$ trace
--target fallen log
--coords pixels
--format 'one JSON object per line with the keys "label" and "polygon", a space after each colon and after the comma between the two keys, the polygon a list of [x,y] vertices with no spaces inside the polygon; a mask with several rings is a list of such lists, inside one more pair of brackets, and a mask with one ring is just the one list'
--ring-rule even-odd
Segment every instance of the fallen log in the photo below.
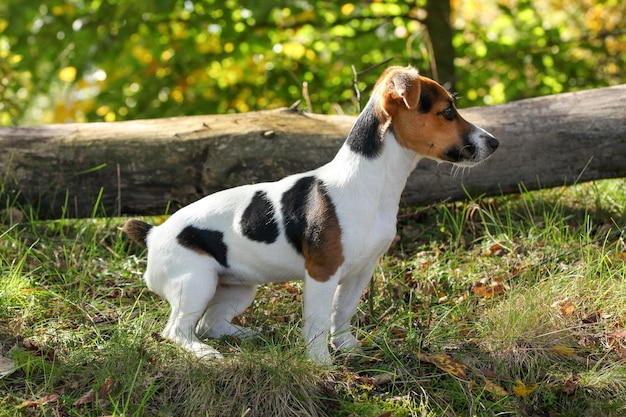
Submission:
{"label": "fallen log", "polygon": [[[240,184],[272,180],[321,165],[332,158],[347,135],[356,117],[309,114],[285,109],[238,114],[214,115],[118,122],[14,127],[0,127],[0,184],[1,208],[15,205],[32,207],[40,218],[85,217],[94,215],[157,214],[172,211],[207,194]],[[490,131],[500,140],[501,146],[490,160],[454,178],[451,165],[422,161],[409,179],[402,201],[408,205],[424,205],[445,200],[457,200],[472,196],[517,193],[522,183],[529,190],[605,178],[626,177],[626,85],[610,87],[523,100],[501,105],[460,110],[465,118]]]}

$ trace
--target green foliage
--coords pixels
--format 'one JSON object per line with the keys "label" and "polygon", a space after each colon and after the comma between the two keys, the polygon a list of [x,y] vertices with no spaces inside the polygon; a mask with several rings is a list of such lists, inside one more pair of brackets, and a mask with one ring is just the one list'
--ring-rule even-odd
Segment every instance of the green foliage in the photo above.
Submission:
{"label": "green foliage", "polygon": [[487,104],[544,95],[617,84],[626,82],[626,36],[625,11],[622,0],[606,0],[512,1],[500,0],[486,3],[473,2],[473,7],[468,6],[458,18],[456,26],[465,28],[457,33],[454,42],[457,53],[458,89],[469,102],[478,103],[481,99]]}
{"label": "green foliage", "polygon": [[[106,121],[259,110],[289,105],[302,98],[308,111],[355,114],[359,107],[355,99],[353,66],[358,72],[389,59],[394,64],[412,64],[427,75],[435,73],[424,23],[426,0],[340,3],[325,1],[252,1],[192,0],[136,2],[116,0],[24,2],[17,0],[4,0],[0,8],[0,125],[79,121]],[[624,8],[619,0],[512,1],[504,0],[456,2],[452,1],[457,76],[455,82],[465,105],[480,105],[545,94],[609,85],[626,81]],[[360,74],[358,87],[363,90],[374,82],[380,71]]]}

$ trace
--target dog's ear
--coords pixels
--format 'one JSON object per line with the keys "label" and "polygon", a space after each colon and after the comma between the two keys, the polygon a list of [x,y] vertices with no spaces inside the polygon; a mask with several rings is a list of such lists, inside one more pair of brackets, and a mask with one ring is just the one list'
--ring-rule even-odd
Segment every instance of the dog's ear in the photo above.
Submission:
{"label": "dog's ear", "polygon": [[411,67],[404,68],[400,67],[391,67],[382,78],[381,101],[381,107],[387,115],[392,117],[398,107],[412,110],[416,108],[418,104],[420,95],[420,84],[418,71]]}

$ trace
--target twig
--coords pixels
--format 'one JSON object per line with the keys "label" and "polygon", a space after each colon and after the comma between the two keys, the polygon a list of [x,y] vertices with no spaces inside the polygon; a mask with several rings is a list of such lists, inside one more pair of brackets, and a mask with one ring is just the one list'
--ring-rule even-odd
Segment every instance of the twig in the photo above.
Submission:
{"label": "twig", "polygon": [[388,58],[383,61],[379,63],[372,65],[368,67],[363,70],[357,72],[356,67],[352,64],[351,67],[354,75],[353,82],[353,86],[355,91],[357,103],[358,111],[360,114],[361,110],[361,92],[358,87],[358,77],[367,73],[373,70],[390,62],[394,58]]}
{"label": "twig", "polygon": [[302,82],[302,94],[305,100],[307,107],[308,111],[311,112],[313,111],[308,89],[308,84],[306,81]]}
{"label": "twig", "polygon": [[116,164],[117,178],[117,216],[121,218],[121,214],[122,208],[121,210],[122,205],[121,200],[121,173],[120,164],[118,163]]}
{"label": "twig", "polygon": [[356,97],[358,114],[359,113],[361,112],[361,95],[360,91],[358,87],[358,74],[354,65],[351,65],[352,70],[354,75],[353,82],[353,86],[355,91]]}

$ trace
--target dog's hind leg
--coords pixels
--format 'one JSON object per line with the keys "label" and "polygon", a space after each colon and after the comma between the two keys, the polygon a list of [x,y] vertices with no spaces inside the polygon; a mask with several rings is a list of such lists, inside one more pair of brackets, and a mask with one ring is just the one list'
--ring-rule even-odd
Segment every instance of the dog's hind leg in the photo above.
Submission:
{"label": "dog's hind leg", "polygon": [[232,323],[233,318],[242,313],[247,309],[254,299],[256,292],[256,285],[229,285],[221,284],[218,285],[214,296],[202,318],[198,323],[197,329],[197,333],[202,336],[213,338],[218,338],[224,336],[234,336],[242,338],[253,337],[258,333],[253,329],[238,326]]}
{"label": "dog's hind leg", "polygon": [[166,298],[171,307],[170,316],[162,336],[171,340],[187,350],[193,352],[196,356],[206,358],[222,358],[221,354],[213,348],[199,340],[195,333],[196,326],[215,294],[218,280],[214,264],[215,260],[209,257],[195,253],[190,253],[185,256],[178,258],[175,265],[168,265],[170,273],[166,279],[155,280],[160,284],[156,291]]}

